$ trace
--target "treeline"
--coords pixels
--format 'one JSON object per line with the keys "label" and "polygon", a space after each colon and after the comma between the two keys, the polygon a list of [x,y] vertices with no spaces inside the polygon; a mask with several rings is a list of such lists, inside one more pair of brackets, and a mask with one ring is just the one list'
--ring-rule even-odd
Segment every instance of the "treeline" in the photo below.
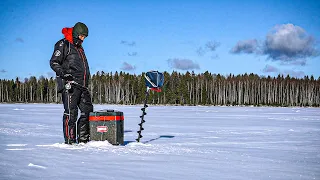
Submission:
{"label": "treeline", "polygon": [[[250,105],[259,106],[263,105],[272,106],[309,106],[320,107],[320,78],[316,79],[312,76],[298,79],[288,76],[264,77],[253,74],[233,75],[232,74],[225,76],[218,74],[213,74],[208,72],[197,74],[192,72],[180,73],[173,71],[172,73],[164,72],[165,82],[161,93],[150,92],[149,103],[156,104],[195,105]],[[145,89],[144,74],[137,75],[121,72],[110,73],[98,72],[91,77],[89,89],[92,95],[92,102],[98,104],[141,104],[145,96]],[[14,80],[0,80],[0,102],[5,103],[61,103],[61,94],[58,94],[54,77],[49,79],[43,77],[37,78],[33,76],[22,80],[17,78]]]}

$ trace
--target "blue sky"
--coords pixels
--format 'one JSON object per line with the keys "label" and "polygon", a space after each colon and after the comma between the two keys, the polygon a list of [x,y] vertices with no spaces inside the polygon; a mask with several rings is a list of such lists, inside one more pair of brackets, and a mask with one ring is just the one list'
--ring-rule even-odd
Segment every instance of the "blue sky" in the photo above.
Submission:
{"label": "blue sky", "polygon": [[85,40],[83,45],[87,56],[92,74],[98,71],[110,72],[121,71],[138,74],[151,70],[184,72],[193,70],[197,73],[208,71],[225,75],[232,74],[254,73],[260,75],[266,75],[288,74],[298,77],[314,75],[317,79],[320,75],[320,58],[319,54],[320,30],[320,1],[208,1],[201,0],[193,1],[183,0],[169,1],[165,0],[159,1],[133,0],[113,1],[37,1],[33,0],[25,1],[5,1],[0,1],[0,25],[1,29],[0,38],[0,79],[10,79],[18,77],[23,78],[33,76],[38,77],[42,75],[49,77],[54,75],[49,65],[49,61],[53,52],[54,44],[63,37],[61,31],[62,27],[71,27],[78,21],[85,23],[89,29],[89,37]]}

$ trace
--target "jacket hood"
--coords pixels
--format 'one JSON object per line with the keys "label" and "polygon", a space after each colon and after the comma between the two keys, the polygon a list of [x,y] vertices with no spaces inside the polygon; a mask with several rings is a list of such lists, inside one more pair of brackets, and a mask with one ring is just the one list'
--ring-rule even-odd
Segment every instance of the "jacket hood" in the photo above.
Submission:
{"label": "jacket hood", "polygon": [[73,28],[68,28],[66,27],[62,29],[62,34],[64,34],[66,40],[67,40],[71,43],[73,44],[73,38],[72,34],[73,32]]}

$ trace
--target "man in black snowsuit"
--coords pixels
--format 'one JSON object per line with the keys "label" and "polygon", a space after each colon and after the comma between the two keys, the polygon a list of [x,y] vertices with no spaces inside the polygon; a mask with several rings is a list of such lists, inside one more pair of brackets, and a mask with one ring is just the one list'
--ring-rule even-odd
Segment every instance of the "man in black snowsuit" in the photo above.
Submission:
{"label": "man in black snowsuit", "polygon": [[[66,144],[79,143],[83,142],[84,143],[88,142],[90,138],[89,129],[89,113],[93,111],[93,106],[91,100],[91,96],[88,90],[88,82],[90,75],[88,63],[82,44],[83,40],[88,36],[88,29],[86,25],[78,21],[73,28],[63,28],[62,31],[65,37],[57,42],[55,45],[53,54],[50,60],[50,66],[55,71],[57,76],[58,92],[62,94],[62,99],[64,107],[63,122],[63,130],[65,142]],[[80,109],[81,113],[78,120],[78,108]]]}

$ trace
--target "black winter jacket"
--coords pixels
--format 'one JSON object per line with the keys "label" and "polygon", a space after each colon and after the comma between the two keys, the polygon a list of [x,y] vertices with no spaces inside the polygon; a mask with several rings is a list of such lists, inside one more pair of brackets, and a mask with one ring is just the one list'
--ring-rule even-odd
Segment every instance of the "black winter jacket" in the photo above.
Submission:
{"label": "black winter jacket", "polygon": [[66,74],[70,74],[74,77],[74,81],[81,85],[85,87],[88,87],[88,82],[90,75],[89,67],[88,62],[83,49],[82,46],[78,47],[74,45],[64,38],[64,39],[59,40],[55,45],[53,54],[50,60],[50,65],[52,69],[56,72],[57,78],[62,77]]}

